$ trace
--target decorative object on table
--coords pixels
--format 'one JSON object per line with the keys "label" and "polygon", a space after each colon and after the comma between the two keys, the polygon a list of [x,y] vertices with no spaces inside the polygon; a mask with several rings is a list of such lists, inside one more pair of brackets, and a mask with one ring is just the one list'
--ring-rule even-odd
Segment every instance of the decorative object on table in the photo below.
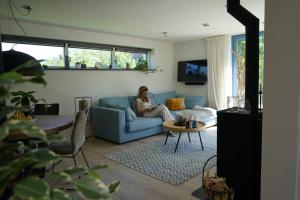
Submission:
{"label": "decorative object on table", "polygon": [[194,120],[190,120],[186,122],[186,128],[191,129],[197,128],[198,126],[198,121]]}
{"label": "decorative object on table", "polygon": [[95,67],[96,69],[100,69],[101,65],[101,63],[99,62],[95,62]]}
{"label": "decorative object on table", "polygon": [[[124,150],[105,155],[107,157],[139,172],[176,186],[181,184],[189,180],[202,173],[202,168],[206,160],[211,156],[216,154],[216,139],[215,134],[216,130],[212,129],[203,131],[202,135],[205,148],[202,152],[200,142],[189,142],[187,135],[183,135],[180,147],[180,151],[174,154],[174,148],[178,139],[170,137],[167,145],[164,145],[163,141],[160,140],[146,143],[139,143],[131,147]],[[192,141],[199,141],[199,137],[197,133],[191,133],[190,136]],[[206,167],[215,166],[216,162],[210,162]]]}
{"label": "decorative object on table", "polygon": [[86,65],[85,61],[82,61],[81,64],[81,69],[86,69],[87,65]]}
{"label": "decorative object on table", "polygon": [[207,200],[233,200],[234,198],[234,190],[228,187],[226,183],[226,179],[224,178],[219,177],[215,176],[211,177],[208,170],[204,176],[206,166],[212,159],[217,157],[217,155],[213,155],[215,156],[210,157],[205,163],[202,170],[202,186],[204,189],[204,199]]}
{"label": "decorative object on table", "polygon": [[174,125],[179,126],[185,126],[186,125],[186,121],[185,117],[181,114],[180,113],[176,115],[176,122],[175,120]]}
{"label": "decorative object on table", "polygon": [[93,132],[91,124],[92,120],[92,116],[91,112],[89,112],[90,107],[91,109],[92,103],[92,97],[84,96],[80,97],[74,97],[75,113],[75,118],[78,111],[85,111],[88,115],[86,129],[86,137],[89,137],[93,135]]}
{"label": "decorative object on table", "polygon": [[40,102],[38,101],[44,101],[42,102],[46,103],[45,99],[36,99],[33,94],[36,92],[34,91],[25,92],[23,91],[19,91],[15,92],[11,92],[13,98],[9,101],[17,107],[20,107],[25,115],[26,116],[32,116],[30,117],[34,118],[34,109],[33,109],[36,103]]}
{"label": "decorative object on table", "polygon": [[75,64],[75,68],[78,69],[82,68],[81,67],[81,63],[80,62],[76,62]]}

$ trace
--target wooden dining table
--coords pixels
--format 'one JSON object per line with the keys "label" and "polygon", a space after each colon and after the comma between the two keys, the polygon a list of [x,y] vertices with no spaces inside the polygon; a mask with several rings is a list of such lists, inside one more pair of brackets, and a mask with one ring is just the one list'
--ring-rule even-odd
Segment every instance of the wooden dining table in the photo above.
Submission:
{"label": "wooden dining table", "polygon": [[[46,134],[54,134],[59,132],[60,131],[65,130],[73,126],[73,121],[74,121],[73,117],[66,116],[62,115],[36,115],[38,116],[34,116],[37,118],[35,122],[32,123],[44,130]],[[8,140],[12,141],[13,140],[24,140],[29,139],[31,138],[27,136],[18,131],[16,132],[9,133]]]}

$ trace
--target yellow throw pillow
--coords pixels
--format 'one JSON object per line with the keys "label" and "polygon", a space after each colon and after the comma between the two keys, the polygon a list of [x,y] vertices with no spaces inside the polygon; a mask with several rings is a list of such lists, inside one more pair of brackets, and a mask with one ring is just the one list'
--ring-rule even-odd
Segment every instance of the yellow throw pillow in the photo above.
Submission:
{"label": "yellow throw pillow", "polygon": [[181,110],[185,109],[185,107],[184,98],[169,98],[167,102],[167,106],[169,110]]}

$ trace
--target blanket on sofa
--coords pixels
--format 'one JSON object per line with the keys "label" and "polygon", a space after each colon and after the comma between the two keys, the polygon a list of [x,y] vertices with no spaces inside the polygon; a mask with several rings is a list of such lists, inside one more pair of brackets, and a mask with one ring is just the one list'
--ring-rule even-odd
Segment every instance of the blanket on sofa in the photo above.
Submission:
{"label": "blanket on sofa", "polygon": [[192,109],[186,109],[182,111],[178,111],[177,110],[176,115],[180,115],[184,116],[187,120],[195,120],[199,121],[204,122],[204,123],[208,121],[216,118],[217,116],[217,112],[215,109],[207,107],[196,106]]}

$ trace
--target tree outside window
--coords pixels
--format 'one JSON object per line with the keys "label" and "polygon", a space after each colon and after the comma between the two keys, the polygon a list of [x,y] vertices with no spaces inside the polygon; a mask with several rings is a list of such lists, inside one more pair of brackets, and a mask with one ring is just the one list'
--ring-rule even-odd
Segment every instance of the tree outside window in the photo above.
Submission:
{"label": "tree outside window", "polygon": [[[233,47],[232,45],[233,53],[233,95],[236,96],[244,96],[245,94],[245,48],[246,46],[245,35],[239,35],[231,37],[233,42],[232,41]],[[264,74],[264,32],[260,33],[259,42],[259,84],[263,86]]]}

